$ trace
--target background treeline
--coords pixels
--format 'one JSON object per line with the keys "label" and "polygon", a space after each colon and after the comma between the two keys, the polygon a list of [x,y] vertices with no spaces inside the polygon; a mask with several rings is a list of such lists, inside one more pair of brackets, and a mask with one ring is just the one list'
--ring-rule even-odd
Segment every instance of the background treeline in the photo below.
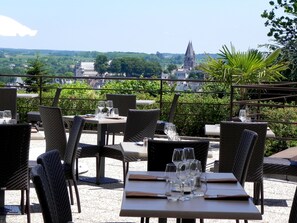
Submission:
{"label": "background treeline", "polygon": [[[81,62],[95,62],[97,55],[105,55],[109,61],[116,59],[119,61],[124,61],[128,62],[133,57],[132,61],[138,60],[139,61],[152,62],[148,64],[154,64],[165,71],[169,64],[174,64],[180,66],[183,64],[184,54],[180,54],[160,53],[152,54],[128,52],[107,52],[105,53],[93,51],[76,51],[42,50],[0,48],[0,74],[26,74],[26,72],[28,65],[38,54],[40,60],[46,65],[49,75],[61,76],[73,76],[74,74],[75,65]],[[209,55],[205,54],[198,54],[196,57],[197,63],[204,60]],[[118,68],[114,65],[112,68],[115,72]],[[216,57],[216,54],[210,54],[211,57]],[[155,72],[153,68],[151,72]]]}

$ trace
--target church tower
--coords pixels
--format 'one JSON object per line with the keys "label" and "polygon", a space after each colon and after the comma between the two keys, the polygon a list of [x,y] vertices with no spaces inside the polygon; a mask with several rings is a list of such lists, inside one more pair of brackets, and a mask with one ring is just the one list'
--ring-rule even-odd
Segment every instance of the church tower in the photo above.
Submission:
{"label": "church tower", "polygon": [[195,53],[193,49],[192,43],[191,40],[188,44],[185,55],[184,62],[184,69],[191,70],[195,67],[196,63],[195,62]]}

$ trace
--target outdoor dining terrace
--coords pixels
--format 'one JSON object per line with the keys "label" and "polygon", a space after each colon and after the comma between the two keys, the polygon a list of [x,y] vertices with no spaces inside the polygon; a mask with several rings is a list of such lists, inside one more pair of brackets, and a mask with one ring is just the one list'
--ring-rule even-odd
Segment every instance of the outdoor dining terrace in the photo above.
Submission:
{"label": "outdoor dining terrace", "polygon": [[[80,192],[82,212],[78,213],[76,204],[71,206],[74,223],[109,222],[140,222],[140,218],[130,217],[119,217],[123,192],[123,182],[99,185],[78,181],[78,187]],[[289,215],[291,208],[293,196],[297,185],[295,182],[286,181],[269,178],[264,178],[265,202],[265,212],[261,220],[250,221],[248,222],[279,223],[288,222]],[[31,201],[31,222],[35,223],[43,221],[39,203],[33,184],[31,182],[31,189],[30,193]],[[42,137],[44,133],[41,131],[31,140],[30,159],[36,159],[37,156],[45,151],[45,141]],[[108,159],[106,159],[106,175],[121,180],[122,178],[122,170],[121,162]],[[26,215],[18,215],[13,214],[5,216],[0,216],[0,223],[23,223],[27,222]],[[82,175],[87,177],[91,177],[95,175],[95,159],[91,158],[84,159],[79,162],[89,170]],[[19,204],[19,191],[8,191],[6,197],[6,204],[11,204],[15,205]],[[96,143],[96,134],[90,133],[82,133],[81,142]],[[130,168],[131,171],[140,170],[146,170],[146,162],[143,161],[131,163]],[[218,157],[218,151],[214,146],[209,153],[208,164],[212,164]],[[225,220],[205,219],[205,222],[234,222],[234,220]],[[246,183],[245,188],[248,193],[252,195],[252,183]],[[158,218],[151,218],[149,222],[158,222]],[[121,136],[116,136],[116,143],[122,140]],[[175,219],[168,219],[168,222],[175,222]],[[260,204],[256,206],[260,211]],[[211,165],[208,165],[208,172]]]}
{"label": "outdoor dining terrace", "polygon": [[[223,96],[217,92],[202,92],[176,91],[182,95],[179,101],[173,121],[176,124],[180,134],[183,139],[208,139],[216,145],[220,139],[216,137],[210,138],[205,134],[204,129],[205,124],[215,124],[233,118],[237,115],[238,109],[248,107],[250,117],[253,122],[258,121],[263,121],[268,122],[268,125],[275,135],[272,139],[268,139],[268,146],[274,148],[284,143],[288,146],[292,146],[297,136],[293,134],[283,135],[279,134],[278,127],[288,126],[294,133],[294,117],[284,120],[274,117],[275,113],[268,113],[263,107],[268,107],[269,112],[274,108],[288,110],[295,109],[295,102],[288,104],[289,99],[296,97],[291,93],[295,91],[295,86],[284,86],[263,85],[259,92],[259,86],[233,86],[231,89],[231,94],[225,92]],[[72,205],[74,222],[126,222],[126,217],[119,217],[119,212],[120,204],[123,192],[123,182],[99,185],[95,184],[90,184],[79,181],[79,190],[87,193],[81,192],[81,199],[87,199],[86,204],[81,200],[82,213],[76,213],[76,207]],[[296,185],[294,175],[289,182],[281,180],[277,178],[265,178],[264,182],[265,198],[265,211],[262,222],[279,222],[274,220],[279,218],[280,222],[286,222],[289,216],[291,205]],[[90,96],[85,97],[84,91],[99,91],[99,89],[73,88],[67,86],[63,88],[59,103],[64,115],[72,114],[94,114],[94,109],[98,100],[103,97],[109,91],[113,92],[117,89],[104,89],[103,93],[99,94],[99,98]],[[162,119],[167,116],[174,91],[163,91],[164,80],[155,79],[154,81],[160,81],[161,90],[161,94],[155,94],[150,90],[143,89],[151,96],[142,95],[137,99],[154,101],[155,103],[139,104],[139,109],[152,108],[161,108]],[[27,112],[32,110],[40,105],[45,104],[53,100],[53,96],[45,94],[56,88],[55,85],[44,86],[48,90],[34,97],[22,97],[18,103],[19,120],[23,122]],[[45,143],[41,124],[41,128],[38,127],[38,139],[31,140],[30,159],[36,159],[37,156],[45,151]],[[106,175],[110,174],[118,179],[122,179],[121,163],[107,158],[106,163],[107,170]],[[94,128],[91,124],[86,126],[81,140],[87,143],[94,142],[96,145],[96,134],[94,134]],[[219,159],[217,146],[211,147],[207,161],[207,171],[213,171],[214,165],[214,161]],[[94,163],[95,159],[84,158],[79,162],[87,167],[84,175],[95,175]],[[35,217],[42,219],[37,199],[33,188],[31,203],[33,204],[32,211],[32,223]],[[131,163],[130,170],[146,170],[146,161]],[[240,94],[235,96],[234,89],[235,87],[254,89],[247,91],[253,93],[249,96]],[[2,222],[13,222],[18,218],[22,216],[7,215]],[[211,103],[205,103],[206,97],[199,97],[203,94],[208,94],[208,97],[218,99]],[[7,195],[7,201],[15,202],[16,198],[13,193]],[[247,192],[252,194],[252,185],[247,182],[245,188]],[[139,222],[138,218],[127,218],[127,222]],[[122,135],[116,135],[117,141],[122,141]],[[98,209],[105,211],[97,218]],[[83,216],[84,208],[88,210],[87,216]],[[279,99],[286,99],[285,102],[276,103]],[[280,90],[286,90],[284,94],[279,95]],[[272,96],[267,97],[266,91],[269,91]],[[98,192],[98,194],[92,196],[91,191]],[[102,198],[103,202],[99,199],[94,199],[94,196]],[[272,148],[266,154],[273,153]],[[207,222],[216,222],[213,220],[204,220]],[[70,93],[63,95],[63,91]],[[108,193],[107,200],[103,200]],[[93,207],[92,204],[93,200],[96,200]],[[274,89],[278,95],[273,94]],[[106,208],[106,204],[111,204]],[[117,206],[113,208],[113,203]],[[89,219],[91,216],[95,220]]]}

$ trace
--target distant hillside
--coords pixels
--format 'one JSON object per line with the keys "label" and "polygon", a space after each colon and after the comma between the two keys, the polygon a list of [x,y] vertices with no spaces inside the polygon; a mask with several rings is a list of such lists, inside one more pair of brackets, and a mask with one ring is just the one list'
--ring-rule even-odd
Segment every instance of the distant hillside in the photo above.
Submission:
{"label": "distant hillside", "polygon": [[[54,75],[73,75],[75,65],[80,62],[90,62],[95,61],[96,55],[103,54],[107,56],[110,61],[115,58],[130,57],[134,57],[143,58],[144,60],[157,62],[161,65],[162,69],[166,69],[169,64],[174,64],[178,66],[183,65],[184,61],[184,54],[162,53],[158,52],[155,54],[151,54],[132,52],[108,52],[86,51],[77,51],[55,50],[49,50],[22,49],[4,48],[0,48],[0,74],[25,74],[28,61],[34,58],[38,55],[44,62],[48,68],[49,74]],[[196,62],[199,63],[204,60],[208,56],[217,57],[217,54],[196,54]]]}

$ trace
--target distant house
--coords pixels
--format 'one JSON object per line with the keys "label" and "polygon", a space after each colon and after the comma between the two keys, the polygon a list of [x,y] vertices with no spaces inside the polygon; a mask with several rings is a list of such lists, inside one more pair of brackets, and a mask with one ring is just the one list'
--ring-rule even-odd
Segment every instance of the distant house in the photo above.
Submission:
{"label": "distant house", "polygon": [[[98,72],[94,70],[94,62],[80,62],[80,63],[76,65],[75,70],[75,76],[78,77],[93,77],[100,76]],[[89,79],[88,83],[94,88],[99,88],[104,84],[104,80],[100,79],[101,80],[93,79]]]}
{"label": "distant house", "polygon": [[94,62],[80,62],[80,63],[76,65],[75,70],[75,76],[78,77],[89,77],[98,76],[98,72],[96,70],[95,72],[94,66]]}

